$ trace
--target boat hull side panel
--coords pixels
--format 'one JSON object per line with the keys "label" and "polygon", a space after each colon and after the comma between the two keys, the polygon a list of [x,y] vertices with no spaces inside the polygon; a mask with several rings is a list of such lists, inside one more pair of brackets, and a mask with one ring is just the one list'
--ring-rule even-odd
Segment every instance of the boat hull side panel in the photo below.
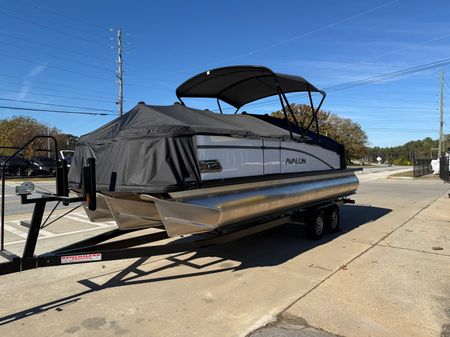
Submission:
{"label": "boat hull side panel", "polygon": [[201,173],[201,180],[207,180],[233,178],[243,176],[258,176],[263,175],[263,159],[262,140],[258,139],[244,139],[231,137],[217,136],[196,136],[198,161],[207,160],[218,160],[222,168],[220,172],[215,172]]}
{"label": "boat hull side panel", "polygon": [[341,169],[341,161],[340,154],[315,144],[310,144],[303,142],[269,140],[263,139],[246,139],[234,137],[197,135],[195,141],[197,148],[198,161],[218,160],[220,162],[221,170],[217,172],[201,172],[201,181],[246,177],[266,175],[270,174],[295,173],[336,169]]}

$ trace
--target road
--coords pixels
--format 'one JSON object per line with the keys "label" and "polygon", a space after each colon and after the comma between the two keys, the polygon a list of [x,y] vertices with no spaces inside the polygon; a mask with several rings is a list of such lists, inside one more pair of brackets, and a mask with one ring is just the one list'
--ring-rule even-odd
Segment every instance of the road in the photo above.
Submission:
{"label": "road", "polygon": [[[391,172],[379,171],[359,175],[361,183],[354,205],[343,206],[341,211],[343,231],[316,241],[308,240],[303,228],[291,224],[225,245],[208,248],[196,253],[83,265],[46,268],[1,277],[0,335],[11,336],[248,336],[255,337],[274,336],[438,336],[450,329],[450,288],[448,284],[450,255],[450,213],[446,194],[450,188],[435,178],[411,180],[385,179]],[[39,242],[39,250],[51,249],[80,237],[107,230],[111,223],[103,223],[103,228],[73,219],[49,226]],[[8,245],[9,250],[18,251],[24,241]],[[89,229],[89,231],[58,236],[53,235]],[[23,215],[8,215],[8,221],[14,221]],[[25,230],[13,225],[20,233]]]}
{"label": "road", "polygon": [[413,169],[412,166],[403,166],[393,165],[391,166],[364,166],[362,172],[362,174],[376,173],[379,172],[386,172],[399,170],[403,170],[403,169],[407,170],[411,170]]}
{"label": "road", "polygon": [[[7,181],[5,188],[5,192],[6,196],[5,201],[5,213],[9,215],[20,214],[27,214],[32,212],[33,206],[31,205],[24,205],[20,204],[20,197],[15,195],[15,187],[23,182],[19,180],[14,179]],[[375,173],[380,173],[383,175],[388,172],[392,171],[405,170],[410,170],[412,167],[398,166],[375,166],[371,167],[364,167],[362,171],[358,172],[358,176]],[[37,191],[50,191],[55,192],[55,185],[54,181],[35,181],[34,183]],[[48,203],[49,207],[53,207],[56,203]],[[61,205],[58,209],[64,209]]]}

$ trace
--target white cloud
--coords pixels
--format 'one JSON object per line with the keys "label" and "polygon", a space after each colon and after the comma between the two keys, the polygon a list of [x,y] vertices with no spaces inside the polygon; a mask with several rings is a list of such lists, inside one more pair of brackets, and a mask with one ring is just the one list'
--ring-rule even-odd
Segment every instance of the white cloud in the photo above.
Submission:
{"label": "white cloud", "polygon": [[22,85],[18,94],[17,97],[18,100],[22,100],[26,98],[29,93],[31,89],[33,84],[31,80],[29,79],[36,77],[46,69],[48,65],[48,63],[44,63],[42,64],[38,64],[31,69],[25,77],[23,81],[22,80]]}
{"label": "white cloud", "polygon": [[24,80],[20,89],[20,91],[17,97],[18,100],[22,100],[26,98],[31,88],[31,82],[28,80]]}
{"label": "white cloud", "polygon": [[30,72],[25,76],[29,77],[35,77],[45,70],[47,67],[48,63],[44,63],[46,64],[39,64],[32,68]]}

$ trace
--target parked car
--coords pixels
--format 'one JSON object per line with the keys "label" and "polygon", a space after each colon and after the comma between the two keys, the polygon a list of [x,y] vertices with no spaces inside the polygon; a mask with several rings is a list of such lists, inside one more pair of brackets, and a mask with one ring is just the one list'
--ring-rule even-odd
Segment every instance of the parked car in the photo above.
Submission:
{"label": "parked car", "polygon": [[[6,176],[25,176],[27,175],[31,165],[30,161],[22,157],[18,156],[13,158],[9,161],[8,162],[5,167],[5,172]],[[3,162],[2,163],[8,159],[8,156],[0,156],[0,162]],[[0,174],[2,169],[3,165],[0,165]]]}
{"label": "parked car", "polygon": [[56,169],[57,165],[55,158],[41,157],[33,157],[31,160],[32,164],[29,171],[29,176],[48,175],[52,175],[53,177],[56,173]]}

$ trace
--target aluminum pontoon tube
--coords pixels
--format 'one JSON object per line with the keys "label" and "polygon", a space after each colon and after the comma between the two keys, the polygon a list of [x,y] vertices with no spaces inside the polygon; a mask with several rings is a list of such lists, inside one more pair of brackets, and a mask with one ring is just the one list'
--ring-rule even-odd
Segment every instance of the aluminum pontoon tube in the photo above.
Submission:
{"label": "aluminum pontoon tube", "polygon": [[114,220],[121,230],[126,230],[152,227],[161,225],[161,220],[157,208],[153,202],[145,202],[139,199],[139,197],[129,194],[121,198],[113,197],[103,194],[102,195],[108,206]]}
{"label": "aluminum pontoon tube", "polygon": [[358,179],[350,169],[346,171],[302,177],[265,181],[214,188],[207,188],[203,189],[171,193],[173,200],[164,200],[148,195],[141,195],[141,199],[154,201],[169,236],[173,236],[210,231],[225,225],[246,220],[260,216],[297,207],[322,200],[342,197],[352,194],[357,190],[359,183]]}

